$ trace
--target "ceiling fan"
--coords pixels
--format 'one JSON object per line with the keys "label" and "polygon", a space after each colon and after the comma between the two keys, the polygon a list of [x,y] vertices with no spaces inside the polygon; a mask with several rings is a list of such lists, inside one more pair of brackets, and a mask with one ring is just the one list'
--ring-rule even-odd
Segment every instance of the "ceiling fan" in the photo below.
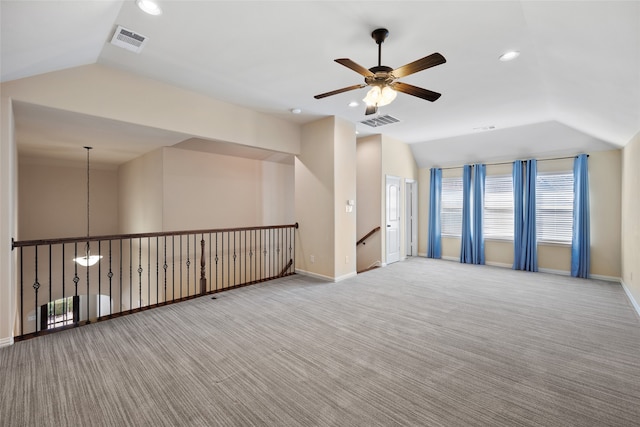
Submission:
{"label": "ceiling fan", "polygon": [[378,46],[378,65],[368,69],[347,58],[336,59],[335,62],[353,70],[365,77],[365,83],[347,87],[314,96],[315,100],[368,86],[372,86],[364,100],[367,105],[365,115],[376,114],[378,107],[390,104],[395,98],[398,91],[433,102],[439,98],[442,94],[395,80],[423,70],[445,63],[446,59],[439,53],[435,53],[395,69],[381,65],[381,46],[389,33],[387,29],[380,28],[373,31],[371,35]]}

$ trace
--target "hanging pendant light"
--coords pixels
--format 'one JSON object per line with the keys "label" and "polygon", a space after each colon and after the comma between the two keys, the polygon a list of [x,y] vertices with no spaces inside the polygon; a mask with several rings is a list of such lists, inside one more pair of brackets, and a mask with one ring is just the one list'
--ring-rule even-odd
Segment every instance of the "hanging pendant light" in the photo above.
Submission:
{"label": "hanging pendant light", "polygon": [[90,193],[90,170],[89,153],[92,147],[85,146],[84,148],[87,150],[87,239],[85,251],[85,256],[74,258],[73,261],[82,266],[87,267],[92,266],[99,262],[102,257],[103,256],[93,255],[90,254]]}

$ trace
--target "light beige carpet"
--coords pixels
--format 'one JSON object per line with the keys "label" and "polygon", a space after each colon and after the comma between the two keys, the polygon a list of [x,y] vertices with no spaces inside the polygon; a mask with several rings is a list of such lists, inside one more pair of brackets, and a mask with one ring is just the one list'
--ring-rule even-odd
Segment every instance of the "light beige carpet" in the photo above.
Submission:
{"label": "light beige carpet", "polygon": [[204,297],[17,343],[0,350],[0,426],[235,426],[397,426],[637,426],[640,422],[640,321],[619,284],[420,258],[413,258],[333,284],[298,275],[215,295],[217,299]]}

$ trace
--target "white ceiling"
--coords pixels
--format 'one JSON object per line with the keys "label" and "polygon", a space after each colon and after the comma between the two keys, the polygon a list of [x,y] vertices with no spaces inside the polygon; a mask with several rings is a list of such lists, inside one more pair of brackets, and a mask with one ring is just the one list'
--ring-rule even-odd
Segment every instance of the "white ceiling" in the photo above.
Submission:
{"label": "white ceiling", "polygon": [[[640,1],[350,1],[158,1],[165,12],[160,16],[146,15],[137,8],[134,1],[1,1],[1,82],[86,64],[97,63],[159,80],[302,124],[332,114],[356,123],[360,136],[380,132],[410,144],[420,167],[458,165],[465,162],[562,155],[624,146],[640,129]],[[24,155],[67,156],[90,129],[92,144],[104,148],[92,154],[106,163],[118,164],[158,146],[174,145],[190,139],[191,135],[182,135],[22,104],[15,111],[19,149]],[[367,68],[377,65],[377,47],[369,34],[377,27],[387,27],[391,33],[382,47],[382,64],[395,68],[437,51],[446,57],[447,63],[400,79],[443,94],[434,104],[402,93],[380,112],[397,117],[401,121],[375,130],[358,123],[365,119],[363,106],[348,108],[349,101],[362,101],[366,88],[318,100],[313,95],[363,82],[361,76],[332,60],[347,57]],[[109,44],[117,24],[148,37],[148,42],[139,55]],[[522,54],[513,62],[498,62],[499,55],[514,48]],[[205,147],[201,141],[184,142],[183,148]],[[302,108],[300,116],[289,113],[292,108]],[[490,125],[496,130],[476,130]]]}

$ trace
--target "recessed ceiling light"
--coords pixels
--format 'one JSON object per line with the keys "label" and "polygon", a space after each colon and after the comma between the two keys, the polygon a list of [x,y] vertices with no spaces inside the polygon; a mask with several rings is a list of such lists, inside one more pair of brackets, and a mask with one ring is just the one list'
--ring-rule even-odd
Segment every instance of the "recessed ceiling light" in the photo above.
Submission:
{"label": "recessed ceiling light", "polygon": [[499,57],[499,60],[504,62],[513,60],[513,59],[517,58],[520,54],[520,52],[518,51],[510,51],[505,53]]}
{"label": "recessed ceiling light", "polygon": [[159,5],[155,1],[151,0],[136,0],[137,6],[144,12],[154,16],[161,15],[163,12]]}
{"label": "recessed ceiling light", "polygon": [[350,107],[355,107],[359,106],[359,103],[356,101],[352,101],[347,105]]}
{"label": "recessed ceiling light", "polygon": [[294,108],[289,111],[293,114],[301,114],[302,110],[299,108]]}

